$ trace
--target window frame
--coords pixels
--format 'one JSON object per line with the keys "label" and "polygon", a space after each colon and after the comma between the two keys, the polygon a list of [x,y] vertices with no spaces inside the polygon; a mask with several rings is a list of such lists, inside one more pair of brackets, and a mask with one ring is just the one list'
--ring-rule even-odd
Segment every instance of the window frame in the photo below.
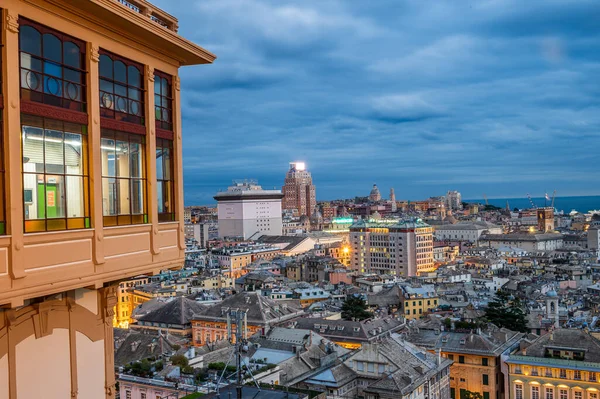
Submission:
{"label": "window frame", "polygon": [[[26,219],[27,208],[25,204],[25,197],[23,197],[23,223],[24,233],[34,233],[88,229],[92,228],[89,162],[88,151],[89,147],[87,125],[76,124],[37,115],[21,114],[20,129],[21,141],[24,142],[24,126],[41,128],[45,134],[42,142],[46,143],[46,130],[60,131],[53,128],[48,129],[45,127],[52,123],[61,123],[63,137],[62,142],[63,172],[49,172],[46,161],[47,152],[45,143],[42,147],[42,154],[44,171],[26,172],[23,167],[24,161],[21,165],[21,179],[23,194],[25,189],[25,176],[34,176],[38,184],[34,189],[39,189],[39,175],[44,175],[44,218]],[[48,217],[47,188],[47,176],[58,176],[62,178],[62,191],[64,198],[64,216],[58,217]],[[81,167],[81,173],[67,173],[66,149],[64,135],[65,133],[81,135],[81,149],[80,153]],[[81,196],[83,215],[76,217],[68,217],[69,207],[68,177],[81,178]],[[78,125],[81,129],[81,133],[66,129],[65,124]],[[25,161],[25,146],[21,145],[21,156]],[[36,194],[36,203],[39,207],[39,194]],[[64,220],[64,226],[59,226],[59,220]],[[49,227],[49,221],[55,221],[54,226]]]}
{"label": "window frame", "polygon": [[[57,119],[56,111],[52,112],[51,109],[59,109],[64,111],[63,117],[72,122],[87,124],[87,112],[88,108],[87,97],[87,74],[85,58],[86,54],[86,43],[81,40],[57,30],[23,17],[19,17],[19,55],[20,97],[23,103],[22,111],[50,118]],[[25,51],[22,47],[21,34],[25,26],[35,29],[40,35],[40,55]],[[51,35],[57,38],[61,44],[61,62],[47,57],[44,53],[44,35]],[[67,41],[79,48],[79,68],[70,65],[65,63],[65,51],[64,46]],[[24,70],[32,72],[37,76],[41,76],[35,89],[28,85],[24,88],[23,75]],[[23,53],[38,60],[41,64],[40,71],[26,68],[22,65]],[[60,85],[60,95],[50,92],[46,92],[46,78],[56,80]],[[79,100],[70,98],[65,89],[65,83],[79,87]],[[61,78],[44,71],[47,64],[58,65],[61,71]],[[81,77],[79,83],[65,77],[65,69],[79,73]],[[33,98],[32,94],[25,96],[28,92],[41,94],[41,100]],[[60,106],[50,100],[54,99],[60,99]],[[77,110],[72,108],[71,104],[78,104]],[[37,89],[41,86],[41,91]]]}
{"label": "window frame", "polygon": [[[148,186],[147,165],[146,136],[111,129],[101,128],[101,143],[105,139],[114,141],[115,149],[114,154],[116,155],[117,142],[127,142],[129,149],[132,143],[138,144],[141,152],[139,157],[141,161],[141,170],[140,177],[132,176],[131,171],[131,159],[128,159],[128,172],[127,176],[120,176],[117,170],[117,161],[115,157],[115,170],[113,176],[104,167],[104,162],[102,162],[102,200],[103,222],[105,227],[110,227],[130,225],[148,224]],[[112,198],[109,193],[104,193],[105,180],[108,180],[110,185],[110,180],[114,180],[114,185],[113,192],[116,199],[115,205],[116,213],[106,214],[104,200],[108,199],[110,202]],[[128,201],[129,213],[122,213],[120,199],[120,181],[128,181],[128,186],[129,196]],[[134,202],[132,198],[134,186],[131,182],[137,182],[142,191],[142,213],[133,213],[134,207]]]}
{"label": "window frame", "polygon": [[[175,187],[175,173],[174,150],[174,141],[158,137],[157,136],[155,154],[157,162],[156,175],[156,187],[157,203],[161,197],[163,200],[163,212],[160,211],[160,205],[157,206],[158,216],[158,223],[167,223],[177,221],[176,216]],[[158,165],[158,153],[160,147],[161,149],[163,161],[160,163],[162,167],[161,173],[159,176]],[[169,194],[170,198],[170,211],[164,206],[165,198],[165,194]],[[165,150],[170,150],[169,165],[164,162]],[[167,167],[170,171],[168,178],[166,177]],[[161,196],[158,195],[159,191],[162,188]]]}
{"label": "window frame", "polygon": [[[172,134],[174,122],[173,119],[173,76],[158,70],[154,70],[154,93],[153,93],[155,101],[154,102],[155,111],[154,115],[157,132],[163,131],[163,132]],[[163,93],[162,79],[167,81],[167,93]],[[163,112],[167,112],[170,121],[166,121],[162,118]],[[157,85],[157,81],[161,81],[161,84],[159,85],[160,91],[158,94],[156,91]],[[156,118],[156,114],[160,108],[161,119]],[[161,104],[157,106],[157,95],[161,100]],[[163,106],[163,100],[167,100],[168,107]]]}
{"label": "window frame", "polygon": [[[143,64],[124,57],[104,49],[100,47],[99,52],[99,101],[101,121],[101,127],[131,133],[146,134],[146,124],[148,117],[146,114],[146,89],[145,68]],[[115,79],[115,62],[122,62],[125,66],[125,82]],[[112,67],[111,77],[107,77],[103,75],[101,63],[104,57],[108,57],[111,61]],[[140,86],[133,85],[129,80],[129,68],[132,67],[138,69],[140,80]],[[126,112],[116,110],[118,99],[126,99]],[[124,86],[127,92],[126,96],[120,94],[116,94],[115,85]],[[132,102],[138,103],[139,109],[139,113],[133,113],[129,112]],[[130,97],[130,90],[136,90],[140,92],[139,100]],[[102,88],[102,82],[103,80],[112,86],[112,92],[109,92]],[[109,96],[112,96],[110,106],[107,106]]]}

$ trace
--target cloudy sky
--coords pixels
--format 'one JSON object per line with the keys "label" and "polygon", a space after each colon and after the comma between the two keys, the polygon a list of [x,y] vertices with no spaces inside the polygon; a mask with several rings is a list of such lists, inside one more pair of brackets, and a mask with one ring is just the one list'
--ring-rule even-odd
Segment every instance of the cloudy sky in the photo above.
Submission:
{"label": "cloudy sky", "polygon": [[180,34],[218,55],[215,63],[181,70],[186,205],[211,203],[214,192],[227,187],[232,179],[255,178],[266,188],[281,187],[290,160],[304,160],[313,175],[319,200],[367,195],[373,183],[377,183],[385,197],[393,186],[399,199],[415,199],[441,195],[452,188],[462,192],[464,198],[509,197],[540,196],[555,189],[558,196],[600,194],[600,165],[598,158],[600,139],[600,5],[597,0],[372,0],[152,0],[157,5],[179,18]]}

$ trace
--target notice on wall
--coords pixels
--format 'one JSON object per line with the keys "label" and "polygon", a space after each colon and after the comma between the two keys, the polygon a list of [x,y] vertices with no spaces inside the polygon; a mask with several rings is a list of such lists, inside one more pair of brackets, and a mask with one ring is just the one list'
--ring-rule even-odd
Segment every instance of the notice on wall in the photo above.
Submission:
{"label": "notice on wall", "polygon": [[55,205],[55,191],[47,191],[47,206],[50,207],[54,207]]}

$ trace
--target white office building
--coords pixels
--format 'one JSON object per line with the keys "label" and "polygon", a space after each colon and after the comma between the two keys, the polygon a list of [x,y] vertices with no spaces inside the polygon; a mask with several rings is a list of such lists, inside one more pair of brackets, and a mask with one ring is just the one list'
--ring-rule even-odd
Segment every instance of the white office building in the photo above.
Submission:
{"label": "white office building", "polygon": [[282,201],[283,195],[280,190],[264,190],[254,181],[234,181],[233,185],[229,187],[227,191],[220,192],[213,198],[217,200],[219,238],[232,237],[239,237],[244,239],[257,238],[263,235],[269,235],[278,236],[282,235]]}

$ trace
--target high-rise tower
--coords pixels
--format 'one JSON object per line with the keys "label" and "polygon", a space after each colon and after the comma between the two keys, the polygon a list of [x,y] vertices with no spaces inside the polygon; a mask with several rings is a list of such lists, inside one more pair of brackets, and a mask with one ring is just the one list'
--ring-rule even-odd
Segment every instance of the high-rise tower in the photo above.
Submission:
{"label": "high-rise tower", "polygon": [[283,202],[283,209],[297,210],[299,216],[305,215],[309,217],[313,214],[316,204],[316,195],[315,186],[313,185],[311,173],[307,171],[305,163],[301,162],[290,162],[290,168],[287,173],[282,191],[284,195]]}
{"label": "high-rise tower", "polygon": [[391,187],[390,192],[391,211],[396,213],[397,209],[397,206],[396,199],[395,195],[394,188],[392,188]]}

